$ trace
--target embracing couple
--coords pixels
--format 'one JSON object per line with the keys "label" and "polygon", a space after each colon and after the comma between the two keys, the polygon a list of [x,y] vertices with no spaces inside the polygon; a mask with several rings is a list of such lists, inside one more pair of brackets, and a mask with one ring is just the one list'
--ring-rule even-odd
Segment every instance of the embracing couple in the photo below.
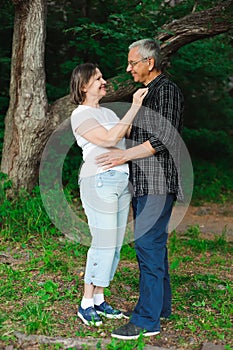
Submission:
{"label": "embracing couple", "polygon": [[[135,248],[140,272],[139,290],[139,299],[126,324],[112,331],[112,337],[123,339],[137,339],[142,332],[144,336],[152,336],[160,333],[160,318],[171,316],[171,290],[169,274],[167,249],[168,225],[174,202],[183,196],[180,186],[178,170],[171,153],[176,147],[176,135],[181,133],[183,109],[183,96],[179,88],[162,73],[159,43],[151,39],[143,39],[129,45],[127,72],[131,73],[134,81],[145,85],[134,93],[131,106],[123,118],[119,119],[113,110],[100,106],[99,102],[106,94],[106,83],[99,68],[95,64],[85,63],[78,66],[73,71],[70,84],[72,102],[78,105],[71,115],[71,126],[78,144],[82,148],[84,161],[79,175],[80,195],[92,237],[92,242],[88,252],[84,280],[84,293],[78,311],[78,316],[85,324],[98,326],[102,324],[102,317],[117,319],[126,316],[119,310],[112,307],[104,298],[104,287],[108,287],[114,276],[118,264],[128,218],[129,209],[131,198],[133,207]],[[125,142],[126,138],[131,145],[126,147]]]}

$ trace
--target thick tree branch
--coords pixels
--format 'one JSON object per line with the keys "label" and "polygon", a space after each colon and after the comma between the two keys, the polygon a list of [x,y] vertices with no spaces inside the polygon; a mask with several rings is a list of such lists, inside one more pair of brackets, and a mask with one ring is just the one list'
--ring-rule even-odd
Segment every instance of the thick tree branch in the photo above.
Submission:
{"label": "thick tree branch", "polygon": [[[181,47],[197,40],[215,36],[216,35],[227,32],[233,28],[232,12],[233,4],[233,0],[227,0],[220,3],[215,7],[204,11],[194,12],[178,20],[174,20],[173,22],[162,27],[162,33],[155,37],[155,38],[161,42],[161,47],[163,59],[163,66],[166,67],[169,63],[171,56],[181,48]],[[136,89],[134,82],[131,79],[125,80],[125,77],[118,76],[108,80],[108,93],[106,98],[101,101],[106,102],[123,101],[128,99]],[[56,116],[56,120],[61,122],[70,115],[70,111],[75,107],[71,105],[68,95],[54,103],[51,107],[51,113]]]}
{"label": "thick tree branch", "polygon": [[215,8],[198,12],[194,12],[178,20],[176,20],[162,27],[162,33],[155,38],[161,42],[161,46],[164,66],[166,67],[172,55],[182,47],[197,40],[212,37],[219,34],[224,33],[232,29],[233,29],[233,21],[232,17],[233,9],[233,1],[231,0],[220,2]]}

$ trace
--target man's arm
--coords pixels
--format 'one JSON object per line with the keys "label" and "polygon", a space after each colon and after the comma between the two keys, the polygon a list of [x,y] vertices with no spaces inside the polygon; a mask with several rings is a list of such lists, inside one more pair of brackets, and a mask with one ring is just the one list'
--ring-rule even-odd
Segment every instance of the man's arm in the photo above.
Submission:
{"label": "man's arm", "polygon": [[128,149],[126,150],[117,149],[113,149],[109,152],[105,153],[101,155],[96,158],[96,161],[98,165],[103,167],[106,170],[115,166],[123,164],[131,160],[132,160],[149,157],[154,155],[156,152],[154,148],[151,145],[149,141],[147,141],[142,144]]}
{"label": "man's arm", "polygon": [[181,124],[183,97],[178,89],[174,85],[170,84],[162,87],[159,91],[158,100],[159,98],[159,104],[157,107],[156,115],[160,117],[154,120],[157,122],[152,121],[154,129],[154,135],[150,136],[148,140],[140,145],[124,150],[114,149],[107,153],[101,155],[97,157],[97,164],[101,166],[106,170],[114,166],[120,165],[132,160],[149,157],[159,152],[163,152],[168,150],[172,151],[175,145],[177,134]]}

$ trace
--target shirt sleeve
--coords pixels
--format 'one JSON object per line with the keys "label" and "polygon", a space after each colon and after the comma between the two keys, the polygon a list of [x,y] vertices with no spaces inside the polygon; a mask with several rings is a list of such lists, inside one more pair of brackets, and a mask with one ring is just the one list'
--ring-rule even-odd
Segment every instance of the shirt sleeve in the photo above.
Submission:
{"label": "shirt sleeve", "polygon": [[160,152],[164,152],[171,149],[175,146],[178,133],[181,131],[183,108],[183,96],[179,89],[176,85],[170,84],[163,84],[157,93],[157,105],[155,119],[155,126],[154,128],[155,132],[149,138],[150,143],[152,147],[156,150],[156,153]]}
{"label": "shirt sleeve", "polygon": [[77,129],[85,122],[88,120],[95,119],[95,118],[91,110],[87,109],[86,110],[80,111],[76,110],[72,113],[71,118],[71,126],[74,134],[75,134]]}

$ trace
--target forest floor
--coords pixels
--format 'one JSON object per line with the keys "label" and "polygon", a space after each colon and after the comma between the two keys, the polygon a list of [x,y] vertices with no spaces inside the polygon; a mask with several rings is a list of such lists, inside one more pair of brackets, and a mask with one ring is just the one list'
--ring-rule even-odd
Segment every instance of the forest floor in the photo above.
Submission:
{"label": "forest floor", "polygon": [[[0,310],[2,325],[2,337],[0,341],[0,349],[13,350],[103,349],[112,350],[158,349],[181,350],[213,350],[223,349],[232,350],[232,339],[230,328],[233,321],[230,315],[232,290],[232,253],[233,231],[233,203],[221,204],[206,204],[189,207],[182,221],[176,229],[176,234],[171,234],[169,241],[170,253],[170,264],[173,288],[173,318],[161,321],[161,336],[147,338],[144,345],[139,343],[118,344],[111,340],[110,335],[113,328],[127,322],[124,318],[118,321],[106,320],[103,326],[97,330],[93,327],[84,326],[76,316],[77,303],[81,297],[86,253],[79,250],[74,244],[67,242],[60,237],[48,237],[41,241],[38,237],[32,237],[26,242],[0,239],[1,250],[0,259],[4,283],[0,289]],[[111,287],[107,291],[113,305],[124,311],[132,310],[137,300],[139,274],[136,259],[132,258],[132,249],[123,254],[118,270]],[[224,240],[216,240],[216,237],[221,237],[224,232]],[[203,347],[206,342],[211,342],[209,347]],[[199,237],[193,227],[198,227]],[[190,227],[190,233],[185,233]]]}
{"label": "forest floor", "polygon": [[198,206],[189,206],[185,215],[181,223],[176,227],[177,232],[184,232],[188,227],[198,225],[200,229],[201,234],[204,239],[210,239],[215,238],[216,235],[220,235],[224,232],[227,241],[233,241],[233,203],[219,204],[212,203],[208,203]]}

